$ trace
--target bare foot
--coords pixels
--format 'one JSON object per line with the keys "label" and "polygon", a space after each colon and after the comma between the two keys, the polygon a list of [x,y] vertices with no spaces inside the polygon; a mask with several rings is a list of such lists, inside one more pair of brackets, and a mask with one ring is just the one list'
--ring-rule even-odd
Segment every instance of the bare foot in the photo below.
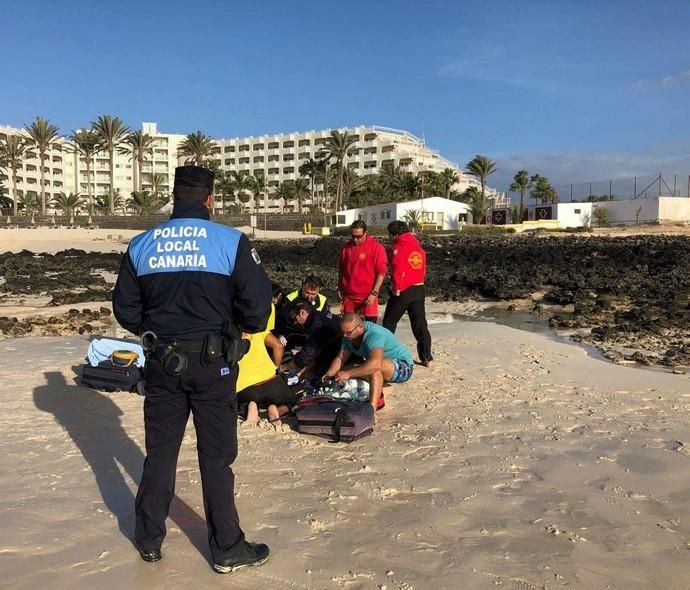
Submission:
{"label": "bare foot", "polygon": [[267,415],[269,422],[270,422],[277,426],[281,424],[280,419],[280,414],[276,405],[271,404],[267,410]]}
{"label": "bare foot", "polygon": [[247,417],[244,423],[251,424],[256,424],[259,422],[259,418],[258,405],[254,402],[249,402],[247,412]]}

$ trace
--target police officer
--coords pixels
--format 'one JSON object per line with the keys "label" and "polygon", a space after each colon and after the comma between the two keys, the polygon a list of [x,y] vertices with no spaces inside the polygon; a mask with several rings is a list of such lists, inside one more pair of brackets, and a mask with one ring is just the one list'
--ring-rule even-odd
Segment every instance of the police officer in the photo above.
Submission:
{"label": "police officer", "polygon": [[[236,362],[226,354],[234,340],[220,337],[221,333],[256,333],[265,329],[271,306],[271,285],[256,253],[245,236],[235,229],[209,221],[209,211],[213,205],[213,172],[203,167],[183,166],[175,170],[173,214],[169,220],[135,237],[131,242],[123,259],[113,295],[113,313],[123,327],[136,334],[145,333],[152,354],[147,354],[144,411],[147,454],[135,504],[135,543],[143,560],[151,562],[161,560],[161,546],[166,532],[165,523],[174,491],[177,458],[190,411],[194,417],[205,511],[214,571],[228,573],[242,567],[261,564],[268,559],[269,549],[266,545],[246,542],[240,526],[234,500],[234,477],[231,466],[237,454]],[[218,343],[226,340],[221,352]]]}

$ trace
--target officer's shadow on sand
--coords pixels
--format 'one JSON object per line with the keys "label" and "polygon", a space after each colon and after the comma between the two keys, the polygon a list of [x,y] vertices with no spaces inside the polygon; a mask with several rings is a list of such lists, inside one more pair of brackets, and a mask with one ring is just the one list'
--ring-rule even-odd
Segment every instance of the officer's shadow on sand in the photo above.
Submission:
{"label": "officer's shadow on sand", "polygon": [[[70,436],[92,469],[105,505],[117,519],[120,531],[128,540],[133,540],[134,522],[134,494],[123,477],[120,465],[135,483],[140,480],[144,459],[142,451],[129,437],[121,425],[120,417],[123,411],[107,396],[85,387],[67,383],[63,374],[59,372],[45,372],[46,384],[34,389],[34,401],[37,408],[53,414],[57,423],[61,425]],[[171,505],[170,518],[200,552],[209,559],[205,521],[187,504],[175,496]]]}

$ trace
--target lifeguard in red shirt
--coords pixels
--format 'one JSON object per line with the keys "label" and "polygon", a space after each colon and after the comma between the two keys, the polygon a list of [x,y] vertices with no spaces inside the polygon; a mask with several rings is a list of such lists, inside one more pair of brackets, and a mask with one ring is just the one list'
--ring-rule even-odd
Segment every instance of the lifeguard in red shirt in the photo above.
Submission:
{"label": "lifeguard in red shirt", "polygon": [[404,221],[393,221],[388,226],[388,233],[393,242],[390,253],[391,275],[391,296],[388,301],[382,322],[384,327],[395,333],[398,322],[406,311],[410,319],[411,328],[417,342],[417,349],[422,366],[429,366],[433,359],[431,351],[431,338],[425,315],[425,291],[424,284],[426,272],[426,255],[419,242]]}
{"label": "lifeguard in red shirt", "polygon": [[339,292],[343,302],[342,307],[342,313],[354,312],[364,316],[367,321],[376,322],[378,318],[378,295],[387,271],[387,257],[385,249],[377,240],[367,234],[367,224],[360,219],[351,224],[351,239],[341,249],[339,255]]}

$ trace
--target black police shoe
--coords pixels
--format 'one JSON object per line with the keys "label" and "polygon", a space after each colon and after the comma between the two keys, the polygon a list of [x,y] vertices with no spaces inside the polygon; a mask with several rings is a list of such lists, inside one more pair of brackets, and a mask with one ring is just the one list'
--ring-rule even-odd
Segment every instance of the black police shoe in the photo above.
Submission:
{"label": "black police shoe", "polygon": [[270,551],[267,545],[258,543],[244,542],[240,555],[224,560],[219,563],[214,563],[213,568],[217,573],[225,574],[230,573],[242,568],[252,566],[258,566],[264,563],[268,560]]}
{"label": "black police shoe", "polygon": [[150,549],[144,549],[137,546],[137,550],[138,550],[142,559],[147,562],[156,562],[162,559],[162,555],[160,550]]}

